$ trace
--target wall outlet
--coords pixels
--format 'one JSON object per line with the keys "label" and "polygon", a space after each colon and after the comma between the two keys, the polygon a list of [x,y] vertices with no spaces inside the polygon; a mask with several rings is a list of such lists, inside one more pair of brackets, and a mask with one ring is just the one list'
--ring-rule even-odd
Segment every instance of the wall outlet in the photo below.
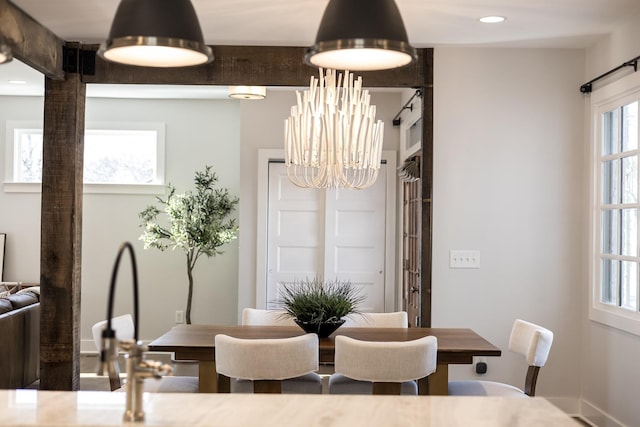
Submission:
{"label": "wall outlet", "polygon": [[474,357],[474,370],[477,375],[482,375],[486,374],[488,370],[488,366],[486,357]]}
{"label": "wall outlet", "polygon": [[175,324],[182,324],[185,322],[185,318],[184,311],[182,310],[177,310],[175,313]]}

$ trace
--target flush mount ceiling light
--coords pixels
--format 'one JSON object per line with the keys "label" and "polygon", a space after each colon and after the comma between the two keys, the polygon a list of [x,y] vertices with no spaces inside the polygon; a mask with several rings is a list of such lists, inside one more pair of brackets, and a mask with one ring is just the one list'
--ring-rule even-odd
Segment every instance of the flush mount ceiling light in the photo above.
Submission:
{"label": "flush mount ceiling light", "polygon": [[12,59],[11,49],[5,43],[0,40],[0,64],[2,64],[11,61]]}
{"label": "flush mount ceiling light", "polygon": [[155,67],[177,67],[198,65],[213,61],[213,55],[210,47],[205,44],[202,33],[194,8],[189,0],[121,0],[115,15],[108,38],[100,47],[98,54],[106,60],[132,65]]}
{"label": "flush mount ceiling light", "polygon": [[416,50],[409,44],[407,34],[398,8],[393,0],[331,0],[324,12],[317,34],[315,44],[307,50],[305,61],[308,65],[332,69],[359,71],[365,71],[389,69],[407,65],[417,59]]}
{"label": "flush mount ceiling light", "polygon": [[483,23],[500,23],[504,21],[505,21],[506,18],[501,16],[487,16],[479,18],[479,21]]}
{"label": "flush mount ceiling light", "polygon": [[266,96],[266,87],[262,86],[229,86],[229,97],[236,99],[247,99],[251,100],[264,99]]}
{"label": "flush mount ceiling light", "polygon": [[362,189],[370,186],[376,181],[380,167],[384,128],[383,122],[375,119],[376,107],[370,104],[370,91],[362,89],[362,76],[355,79],[353,75],[347,71],[342,75],[333,70],[327,70],[325,75],[320,67],[320,78],[311,77],[310,88],[303,93],[296,91],[297,104],[291,108],[291,115],[285,122],[285,163],[289,180],[297,186],[305,188],[349,188]]}

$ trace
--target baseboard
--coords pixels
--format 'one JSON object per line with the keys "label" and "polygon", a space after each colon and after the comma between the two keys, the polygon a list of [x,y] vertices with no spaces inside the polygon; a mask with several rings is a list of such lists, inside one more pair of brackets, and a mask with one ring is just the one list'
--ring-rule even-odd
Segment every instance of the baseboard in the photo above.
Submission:
{"label": "baseboard", "polygon": [[589,423],[595,427],[625,427],[625,425],[620,422],[613,417],[608,414],[592,404],[582,399],[580,402],[580,409],[581,417]]}
{"label": "baseboard", "polygon": [[92,353],[97,353],[97,349],[93,340],[92,339],[88,340],[84,339],[80,341],[80,349],[81,353],[89,353],[94,352]]}
{"label": "baseboard", "polygon": [[560,409],[564,412],[572,416],[580,416],[580,401],[578,398],[562,397],[551,397],[541,396]]}

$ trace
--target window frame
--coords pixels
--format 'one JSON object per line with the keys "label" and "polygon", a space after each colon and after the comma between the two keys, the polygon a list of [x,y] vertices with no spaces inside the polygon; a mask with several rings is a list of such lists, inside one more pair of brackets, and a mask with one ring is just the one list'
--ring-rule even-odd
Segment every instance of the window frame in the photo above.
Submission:
{"label": "window frame", "polygon": [[[618,209],[623,209],[630,206],[636,208],[640,213],[640,199],[633,203],[604,203],[602,197],[602,159],[615,157],[622,158],[622,151],[616,155],[602,155],[602,117],[603,113],[616,109],[635,101],[640,102],[640,73],[634,73],[593,92],[591,96],[591,103],[590,120],[591,124],[590,147],[590,178],[591,182],[590,197],[590,222],[589,281],[590,291],[589,318],[594,321],[640,336],[640,310],[633,311],[620,306],[601,302],[602,289],[601,284],[601,259],[620,259],[629,260],[640,264],[640,252],[633,256],[619,254],[608,257],[602,256],[602,237],[601,214],[603,210],[603,206]],[[618,231],[617,237],[621,237],[622,232]],[[639,147],[633,151],[640,151]],[[640,154],[635,155],[640,159]]]}
{"label": "window frame", "polygon": [[[149,130],[157,132],[156,149],[156,178],[153,183],[147,184],[115,183],[83,183],[83,193],[114,194],[162,194],[166,193],[165,170],[165,122],[115,122],[94,121],[85,123],[85,130],[126,131]],[[6,120],[5,150],[6,155],[5,164],[5,172],[4,191],[8,193],[32,193],[41,192],[41,183],[29,182],[18,182],[13,179],[17,161],[15,155],[16,142],[14,138],[16,130],[43,130],[43,121]]]}

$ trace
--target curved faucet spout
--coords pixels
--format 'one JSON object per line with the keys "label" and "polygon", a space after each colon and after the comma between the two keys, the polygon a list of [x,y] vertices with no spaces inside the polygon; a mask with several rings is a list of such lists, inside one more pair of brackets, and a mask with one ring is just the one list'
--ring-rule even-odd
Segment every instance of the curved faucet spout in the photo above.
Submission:
{"label": "curved faucet spout", "polygon": [[[142,394],[144,378],[158,375],[169,370],[163,365],[161,369],[143,358],[143,354],[146,348],[139,339],[139,307],[137,267],[133,246],[128,241],[120,246],[112,272],[110,286],[107,313],[107,325],[102,334],[101,365],[98,374],[102,373],[105,367],[111,371],[117,366],[118,346],[115,331],[112,326],[113,310],[116,280],[120,261],[124,252],[128,250],[130,254],[133,278],[134,328],[134,340],[120,342],[120,347],[126,351],[127,365],[126,406],[124,421],[144,421],[144,415]],[[154,366],[155,370],[148,368]]]}
{"label": "curved faucet spout", "polygon": [[117,275],[121,258],[125,250],[129,251],[132,267],[133,284],[134,312],[133,321],[134,319],[134,340],[138,342],[139,320],[139,301],[138,282],[137,265],[133,247],[130,242],[124,242],[119,248],[112,272],[111,278],[107,311],[107,326],[105,330],[113,332],[112,327],[113,308]]}

